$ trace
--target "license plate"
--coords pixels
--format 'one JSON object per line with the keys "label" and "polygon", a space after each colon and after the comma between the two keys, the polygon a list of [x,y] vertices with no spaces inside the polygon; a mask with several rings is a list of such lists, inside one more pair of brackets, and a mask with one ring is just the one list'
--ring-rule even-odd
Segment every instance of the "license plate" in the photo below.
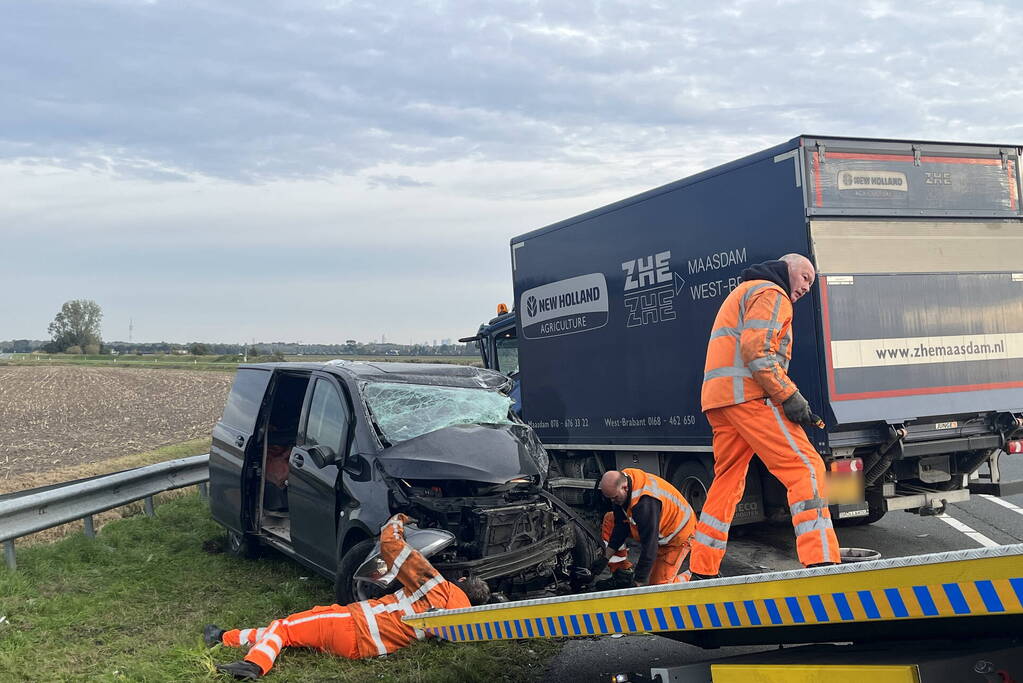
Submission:
{"label": "license plate", "polygon": [[864,486],[861,472],[839,473],[829,473],[829,483],[828,500],[830,504],[843,504],[862,503],[864,499]]}

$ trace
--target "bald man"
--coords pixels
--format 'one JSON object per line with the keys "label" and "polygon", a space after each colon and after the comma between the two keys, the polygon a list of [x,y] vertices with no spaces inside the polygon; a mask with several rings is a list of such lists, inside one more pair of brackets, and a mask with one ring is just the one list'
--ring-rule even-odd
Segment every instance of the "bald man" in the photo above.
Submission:
{"label": "bald man", "polygon": [[713,430],[714,478],[694,536],[690,567],[693,580],[717,576],[725,552],[729,529],[738,501],[742,498],[749,461],[755,453],[775,477],[786,487],[800,561],[807,567],[839,563],[839,547],[829,514],[824,463],[803,431],[819,421],[787,373],[792,345],[792,304],[807,293],[817,277],[812,263],[800,254],[787,254],[778,260],[755,264],[741,273],[743,282],[728,295],[717,314],[709,340],[702,391],[702,408]]}
{"label": "bald man", "polygon": [[[627,468],[620,471],[608,471],[602,476],[599,486],[600,493],[612,503],[612,511],[605,515],[602,536],[607,545],[603,560],[593,567],[595,576],[609,564],[612,572],[612,580],[597,583],[598,589],[664,584],[685,581],[679,574],[680,566],[688,555],[696,520],[691,506],[673,486],[662,478],[639,469]],[[633,571],[628,561],[625,541],[630,536],[639,542],[641,550],[639,559]]]}

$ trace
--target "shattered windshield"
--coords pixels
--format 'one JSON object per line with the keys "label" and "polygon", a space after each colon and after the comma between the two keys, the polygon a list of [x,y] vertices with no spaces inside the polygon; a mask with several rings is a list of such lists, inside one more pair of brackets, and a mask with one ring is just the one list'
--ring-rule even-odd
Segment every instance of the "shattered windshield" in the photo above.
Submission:
{"label": "shattered windshield", "polygon": [[517,424],[508,417],[513,399],[496,391],[480,389],[381,382],[370,382],[363,385],[363,395],[383,435],[392,444],[414,438],[433,431],[456,424]]}

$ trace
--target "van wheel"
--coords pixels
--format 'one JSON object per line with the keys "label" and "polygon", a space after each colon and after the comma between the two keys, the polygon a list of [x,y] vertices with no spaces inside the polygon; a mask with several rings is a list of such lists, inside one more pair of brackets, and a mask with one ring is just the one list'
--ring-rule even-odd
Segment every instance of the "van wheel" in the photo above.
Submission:
{"label": "van wheel", "polygon": [[339,560],[335,580],[335,603],[344,605],[368,599],[377,599],[396,590],[397,580],[388,587],[394,590],[383,589],[374,584],[361,581],[355,581],[354,576],[355,572],[367,558],[375,545],[375,539],[364,539],[350,548]]}
{"label": "van wheel", "polygon": [[581,529],[577,524],[573,524],[574,545],[572,549],[572,563],[576,566],[589,568],[594,564],[601,555],[602,548],[596,546],[590,536]]}
{"label": "van wheel", "polygon": [[249,534],[245,534],[229,529],[227,532],[227,547],[229,552],[234,556],[248,559],[257,559],[261,554],[262,546],[257,538]]}
{"label": "van wheel", "polygon": [[700,514],[707,499],[707,494],[713,477],[703,464],[697,461],[687,461],[679,465],[675,470],[671,479],[672,484],[692,507],[696,515]]}

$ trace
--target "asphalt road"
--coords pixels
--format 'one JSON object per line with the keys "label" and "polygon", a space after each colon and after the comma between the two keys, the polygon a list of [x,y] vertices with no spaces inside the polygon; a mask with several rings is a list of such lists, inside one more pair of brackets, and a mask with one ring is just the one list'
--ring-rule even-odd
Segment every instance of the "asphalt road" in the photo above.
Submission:
{"label": "asphalt road", "polygon": [[[889,558],[997,545],[1023,543],[1023,493],[1001,499],[975,496],[969,501],[949,507],[945,518],[920,516],[904,512],[890,512],[874,525],[836,529],[841,546],[876,549],[883,558]],[[571,640],[550,664],[543,680],[550,683],[609,681],[612,674],[625,673],[630,681],[649,681],[650,667],[671,666],[772,649],[763,647],[739,647],[708,650],[650,635],[590,638]],[[756,525],[733,528],[722,570],[723,575],[736,575],[798,568],[791,525]],[[1023,480],[1023,455],[1004,455],[1000,461],[1004,480]],[[1012,510],[995,500],[1015,506]]]}

